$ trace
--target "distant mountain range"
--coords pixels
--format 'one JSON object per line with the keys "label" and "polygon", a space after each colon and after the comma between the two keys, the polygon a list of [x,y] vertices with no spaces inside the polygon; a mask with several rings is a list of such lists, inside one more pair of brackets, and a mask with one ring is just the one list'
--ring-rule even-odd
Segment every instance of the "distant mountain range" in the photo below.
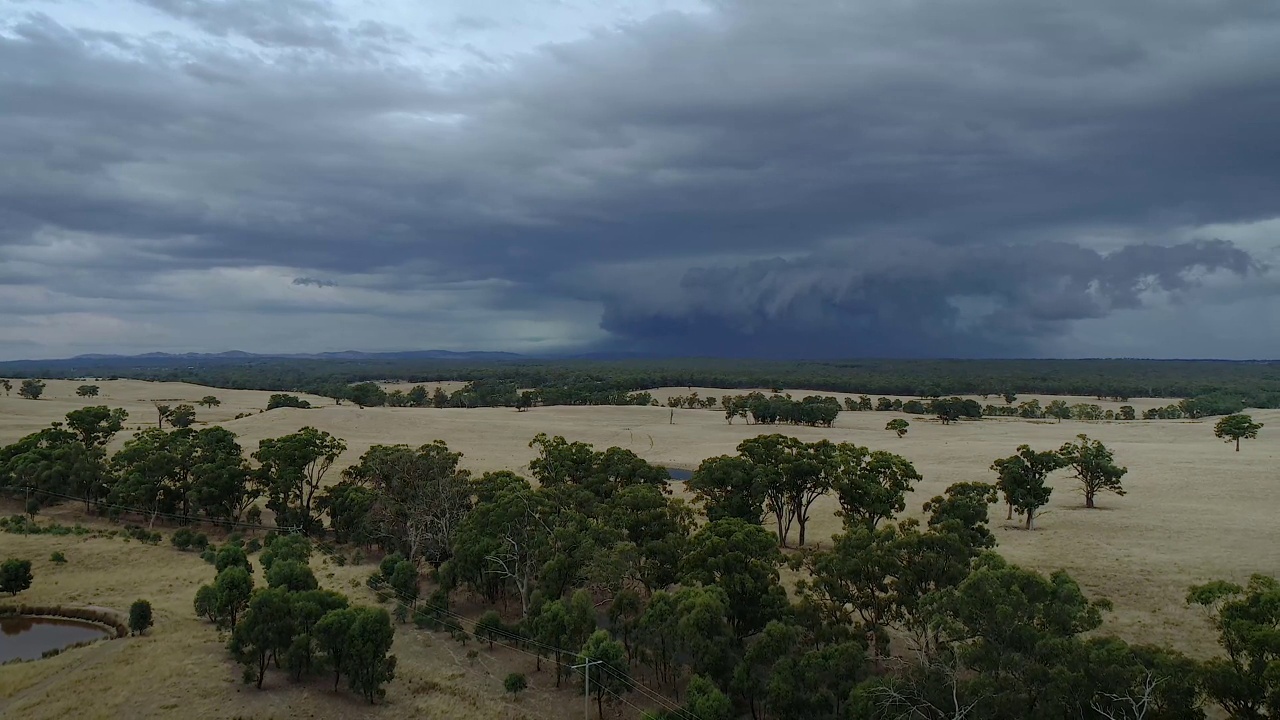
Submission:
{"label": "distant mountain range", "polygon": [[[136,355],[84,354],[69,358],[52,360],[58,362],[84,360],[130,360],[153,359],[229,360],[278,359],[341,359],[360,360],[383,359],[458,359],[465,360],[488,359],[518,359],[526,356],[505,352],[429,350],[417,351],[383,352],[342,351],[318,353],[295,353],[263,354],[234,350],[217,353],[176,353],[153,352]],[[36,361],[14,361],[19,362],[40,362]]]}
{"label": "distant mountain range", "polygon": [[42,369],[70,370],[74,369],[137,368],[141,367],[168,368],[196,365],[228,365],[285,360],[341,361],[400,361],[423,360],[486,362],[559,359],[592,360],[614,360],[652,358],[663,356],[638,353],[611,352],[553,355],[528,355],[506,352],[430,350],[387,352],[342,351],[315,353],[256,353],[234,350],[217,353],[177,353],[153,352],[134,355],[104,354],[83,354],[68,358],[59,358],[0,361],[0,370],[31,371]]}

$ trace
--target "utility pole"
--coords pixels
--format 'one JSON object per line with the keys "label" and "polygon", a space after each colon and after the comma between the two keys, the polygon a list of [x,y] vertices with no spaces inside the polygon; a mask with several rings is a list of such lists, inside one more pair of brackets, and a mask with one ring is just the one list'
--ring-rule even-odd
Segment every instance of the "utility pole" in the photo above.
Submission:
{"label": "utility pole", "polygon": [[584,658],[584,662],[577,665],[571,666],[571,669],[577,669],[582,668],[584,672],[584,720],[589,720],[590,677],[590,669],[593,665],[598,664],[603,662],[603,660],[593,660],[588,658]]}

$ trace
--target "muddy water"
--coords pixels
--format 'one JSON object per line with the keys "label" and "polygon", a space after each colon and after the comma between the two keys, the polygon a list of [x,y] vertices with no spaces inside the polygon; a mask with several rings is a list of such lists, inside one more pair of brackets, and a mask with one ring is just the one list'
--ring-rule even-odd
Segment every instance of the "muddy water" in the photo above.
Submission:
{"label": "muddy water", "polygon": [[78,643],[111,635],[106,629],[89,623],[68,619],[24,616],[0,617],[0,663],[16,659],[31,660],[40,659],[43,653],[52,649],[60,649]]}

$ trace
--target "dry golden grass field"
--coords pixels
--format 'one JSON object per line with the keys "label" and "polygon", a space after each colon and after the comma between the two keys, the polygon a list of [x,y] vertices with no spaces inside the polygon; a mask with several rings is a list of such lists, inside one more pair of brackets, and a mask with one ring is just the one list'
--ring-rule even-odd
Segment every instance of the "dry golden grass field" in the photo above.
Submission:
{"label": "dry golden grass field", "polygon": [[[1215,651],[1214,638],[1201,614],[1183,606],[1186,586],[1217,578],[1243,581],[1252,573],[1280,574],[1280,411],[1254,411],[1253,417],[1268,426],[1238,453],[1212,436],[1213,421],[1061,422],[994,419],[943,426],[927,418],[912,418],[909,434],[901,440],[882,428],[894,413],[841,413],[833,429],[768,428],[725,422],[720,411],[685,410],[648,407],[555,407],[519,412],[509,409],[360,408],[307,396],[317,409],[259,412],[271,393],[214,389],[177,383],[99,382],[103,395],[89,402],[75,396],[76,381],[51,381],[39,402],[0,396],[0,443],[9,443],[88,403],[127,408],[130,429],[155,422],[154,402],[193,402],[210,393],[223,401],[217,410],[196,409],[199,423],[221,424],[235,432],[248,452],[260,441],[312,425],[345,439],[349,448],[330,478],[373,444],[446,441],[475,473],[498,469],[525,471],[533,453],[526,444],[538,432],[632,450],[649,461],[693,469],[703,458],[732,452],[739,441],[763,432],[785,432],[809,441],[825,437],[898,452],[913,462],[926,479],[909,500],[909,513],[954,481],[995,480],[988,465],[1023,443],[1049,450],[1083,432],[1104,441],[1127,468],[1126,497],[1102,496],[1097,510],[1086,510],[1065,474],[1054,474],[1056,492],[1032,533],[1005,525],[1002,506],[991,508],[1001,552],[1012,561],[1044,571],[1065,568],[1094,596],[1108,597],[1116,604],[1103,629],[1133,640],[1168,644],[1200,657]],[[475,660],[445,635],[400,628],[394,650],[400,661],[384,707],[370,709],[346,691],[334,694],[323,683],[302,689],[271,673],[265,692],[243,685],[214,628],[197,620],[190,607],[196,589],[214,574],[196,555],[109,538],[0,535],[0,556],[32,558],[36,583],[16,600],[32,603],[77,603],[125,609],[135,598],[148,598],[156,608],[156,626],[148,637],[100,643],[37,662],[0,668],[0,718],[98,717],[277,718],[293,717],[544,718],[577,717],[581,697],[547,688],[551,673],[533,673],[533,659],[508,650],[483,650]],[[373,601],[361,582],[372,565],[338,567],[320,556],[312,563],[322,583],[362,601]],[[812,541],[825,542],[839,527],[834,499],[819,500],[809,532]],[[503,697],[500,681],[512,669],[528,673],[532,688],[515,703]],[[69,524],[79,519],[71,506],[47,514]],[[64,551],[70,562],[60,568],[47,561],[52,551]],[[654,390],[657,398],[691,392],[688,387]],[[1138,411],[1170,400],[1134,399]],[[696,387],[701,396],[745,393]],[[1121,404],[1066,397],[1115,409]]]}

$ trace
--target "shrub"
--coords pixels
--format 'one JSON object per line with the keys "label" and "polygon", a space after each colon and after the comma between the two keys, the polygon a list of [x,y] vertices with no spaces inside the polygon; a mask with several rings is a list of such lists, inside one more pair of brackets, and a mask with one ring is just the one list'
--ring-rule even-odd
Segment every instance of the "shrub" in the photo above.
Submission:
{"label": "shrub", "polygon": [[383,558],[379,565],[379,572],[383,579],[389,580],[394,572],[396,565],[404,560],[403,556],[397,552],[393,552]]}
{"label": "shrub", "polygon": [[132,634],[140,635],[153,625],[153,616],[151,604],[145,600],[137,600],[130,606],[129,623],[129,629]]}
{"label": "shrub", "polygon": [[171,544],[180,551],[184,551],[189,550],[192,544],[192,531],[187,528],[181,528],[173,533],[171,537]]}
{"label": "shrub", "polygon": [[246,543],[245,548],[248,553],[257,552],[262,549],[262,543],[256,538],[252,538]]}
{"label": "shrub", "polygon": [[506,692],[511,693],[514,699],[521,692],[527,688],[527,680],[524,674],[512,672],[504,680],[504,688]]}
{"label": "shrub", "polygon": [[287,407],[309,409],[311,406],[309,402],[301,399],[294,395],[279,393],[270,396],[266,409],[270,410],[278,408]]}
{"label": "shrub", "polygon": [[0,592],[7,592],[12,596],[30,587],[34,578],[31,571],[31,561],[11,558],[0,564]]}
{"label": "shrub", "polygon": [[65,564],[67,560],[64,554],[60,551],[54,551],[50,557],[50,561],[56,564]]}

